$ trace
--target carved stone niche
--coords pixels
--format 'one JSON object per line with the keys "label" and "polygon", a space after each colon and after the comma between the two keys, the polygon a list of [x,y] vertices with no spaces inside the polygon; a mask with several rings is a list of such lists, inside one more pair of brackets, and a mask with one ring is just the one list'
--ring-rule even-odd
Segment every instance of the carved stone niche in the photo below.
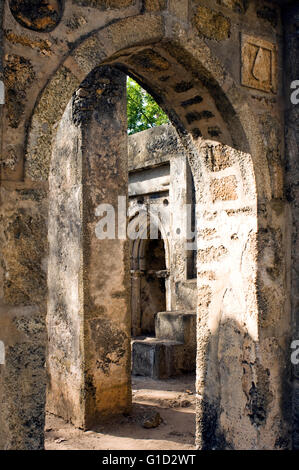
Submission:
{"label": "carved stone niche", "polygon": [[277,50],[276,45],[263,39],[243,34],[242,36],[241,59],[241,81],[242,85],[262,91],[276,93],[277,89]]}
{"label": "carved stone niche", "polygon": [[24,27],[39,32],[48,32],[53,30],[60,22],[63,12],[63,0],[10,0],[9,2],[10,10],[16,21]]}

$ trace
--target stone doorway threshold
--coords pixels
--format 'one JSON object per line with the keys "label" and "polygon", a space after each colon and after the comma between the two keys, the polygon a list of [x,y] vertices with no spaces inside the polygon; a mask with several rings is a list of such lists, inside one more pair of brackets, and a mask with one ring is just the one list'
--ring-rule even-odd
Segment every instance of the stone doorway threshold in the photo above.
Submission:
{"label": "stone doorway threshold", "polygon": [[[131,416],[118,416],[105,425],[86,432],[77,429],[62,419],[49,414],[46,421],[45,444],[46,450],[187,450],[194,450],[195,432],[195,374],[188,374],[164,380],[156,380],[146,377],[132,376],[133,407]],[[163,421],[157,428],[144,428],[144,424],[158,413]]]}

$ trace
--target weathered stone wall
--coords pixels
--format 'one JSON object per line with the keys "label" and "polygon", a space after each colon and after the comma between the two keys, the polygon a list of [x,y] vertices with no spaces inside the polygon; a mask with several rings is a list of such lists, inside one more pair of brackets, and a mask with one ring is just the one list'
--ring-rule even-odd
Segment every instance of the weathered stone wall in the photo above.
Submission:
{"label": "weathered stone wall", "polygon": [[45,377],[45,359],[46,339],[45,328],[46,308],[47,234],[47,188],[20,185],[14,187],[6,186],[1,188],[1,292],[0,323],[1,339],[5,345],[5,365],[0,365],[0,376],[1,404],[0,411],[1,427],[0,436],[2,448],[9,449],[27,448],[31,449],[42,448],[44,439],[42,431],[44,427],[46,382]]}
{"label": "weathered stone wall", "polygon": [[[200,173],[197,159],[191,159],[197,195],[197,225],[198,311],[197,387],[200,399],[198,408],[199,446],[203,448],[247,448],[249,438],[253,447],[259,445],[257,431],[250,423],[249,412],[245,412],[249,395],[245,385],[246,376],[242,355],[246,349],[245,343],[246,337],[250,338],[250,344],[258,340],[257,309],[255,294],[256,273],[254,268],[256,252],[256,206],[254,186],[254,178],[249,156],[243,155],[232,149],[212,142],[203,144],[201,161],[206,162],[206,181],[204,187],[200,183]],[[239,161],[243,161],[246,176],[240,174]],[[246,426],[247,432],[240,432],[241,428]],[[224,388],[227,393],[220,393]],[[252,356],[251,361],[256,361]]]}
{"label": "weathered stone wall", "polygon": [[[0,7],[0,13],[1,17],[0,24],[0,123],[2,129],[2,113],[3,105],[5,101],[5,94],[3,78],[3,56],[4,50],[3,33],[2,22],[3,20],[4,2],[1,2]],[[2,153],[1,148],[2,150],[2,133],[0,136],[0,152]],[[1,172],[1,167],[0,170]]]}
{"label": "weathered stone wall", "polygon": [[130,206],[132,211],[137,209],[136,202],[143,202],[149,213],[152,206],[160,206],[162,213],[167,211],[167,215],[160,221],[168,250],[167,268],[169,269],[169,275],[165,281],[166,285],[167,310],[196,311],[196,279],[188,280],[187,275],[186,226],[187,208],[185,204],[189,203],[187,196],[189,182],[187,178],[187,155],[174,128],[170,125],[164,125],[138,133],[129,137],[129,166],[131,177],[129,186]]}
{"label": "weathered stone wall", "polygon": [[[0,392],[1,396],[0,415],[0,440],[2,449],[42,449],[44,445],[44,434],[46,382],[45,377],[46,337],[45,330],[46,306],[47,232],[46,228],[47,212],[47,187],[43,185],[20,184],[11,184],[7,181],[1,184],[1,263],[0,271],[1,283],[0,320],[0,338],[5,348],[5,363],[0,365]],[[8,103],[10,98],[7,88],[2,86],[7,76],[7,62],[4,54],[5,46],[5,36],[3,27],[4,15],[4,2],[0,2],[0,70],[1,92],[0,117],[0,168],[1,178],[5,180],[6,171],[15,167],[16,160],[12,152],[3,157],[4,139],[5,132],[3,122],[5,121],[4,102]]]}
{"label": "weathered stone wall", "polygon": [[153,334],[155,331],[155,315],[159,312],[166,310],[166,292],[165,279],[157,277],[156,272],[165,269],[165,252],[163,239],[158,240],[153,240],[146,243],[145,252],[145,272],[141,277],[140,296],[141,334]]}
{"label": "weathered stone wall", "polygon": [[48,279],[49,294],[47,319],[49,343],[48,354],[48,410],[72,422],[78,427],[85,428],[112,414],[129,411],[131,402],[130,373],[130,327],[128,282],[129,270],[129,257],[126,240],[102,240],[96,238],[97,208],[100,204],[111,204],[117,208],[117,197],[125,195],[127,190],[127,137],[125,87],[126,75],[106,67],[95,71],[83,81],[67,107],[60,124],[52,157],[49,193],[49,241],[50,245]]}
{"label": "weathered stone wall", "polygon": [[[3,20],[4,44],[4,76],[7,100],[2,128],[2,206],[1,243],[2,295],[0,317],[0,328],[6,348],[7,365],[1,366],[1,447],[38,448],[42,446],[44,387],[45,280],[47,250],[44,233],[47,226],[47,182],[53,137],[66,106],[78,85],[96,67],[102,64],[111,64],[132,75],[149,90],[169,115],[186,148],[196,187],[198,210],[198,300],[197,441],[200,448],[286,448],[290,446],[290,343],[291,335],[288,258],[288,238],[289,209],[284,190],[284,147],[282,71],[283,41],[280,10],[275,1],[177,0],[154,2],[113,0],[103,2],[66,0],[63,12],[58,8],[49,16],[47,9],[24,20],[20,20],[21,2],[6,2]],[[87,359],[88,371],[94,367],[92,356]],[[93,223],[86,219],[88,234],[93,230]],[[27,308],[29,327],[22,319]],[[97,296],[94,312],[102,305]],[[14,386],[25,381],[27,388]],[[110,290],[104,300],[111,302]],[[104,378],[100,372],[95,383]],[[90,139],[99,134],[91,131]],[[88,339],[88,323],[84,331]],[[104,262],[105,276],[109,270]]]}
{"label": "weathered stone wall", "polygon": [[53,152],[49,182],[49,228],[48,232],[49,248],[48,277],[48,310],[47,317],[48,339],[47,364],[48,377],[47,400],[47,410],[72,422],[79,427],[84,427],[84,408],[83,404],[84,388],[84,341],[83,270],[82,189],[82,160],[83,156],[82,127],[75,124],[73,117],[75,104],[71,101],[68,105],[59,125]]}
{"label": "weathered stone wall", "polygon": [[[299,63],[298,56],[299,52],[298,43],[299,7],[295,5],[284,13],[284,19],[285,37],[284,60],[285,80],[284,84],[285,92],[285,122],[286,144],[286,195],[287,199],[290,203],[291,211],[289,222],[289,229],[292,239],[290,277],[291,275],[291,300],[293,331],[293,339],[298,341],[299,335],[299,299],[298,295],[299,289],[299,278],[297,268],[298,264],[299,242],[299,207],[298,203],[299,195],[298,191],[299,171],[298,155],[299,151],[299,105],[291,102],[290,95],[295,91],[291,86],[292,82],[299,80]],[[299,371],[298,366],[293,365],[293,372],[293,447],[299,450]]]}
{"label": "weathered stone wall", "polygon": [[[84,288],[84,300],[85,374],[86,409],[85,413],[86,427],[115,414],[130,412],[131,405],[130,334],[131,329],[129,287],[129,248],[127,240],[120,235],[115,239],[98,240],[95,234],[97,220],[95,216],[97,207],[101,204],[109,203],[115,208],[116,230],[120,229],[118,205],[118,196],[126,196],[128,184],[126,96],[126,76],[119,71],[108,67],[107,71],[100,68],[98,72],[99,82],[95,92],[99,98],[91,118],[90,127],[86,133],[84,142],[86,162],[83,168],[83,182],[85,189],[83,196],[84,266],[83,276]],[[84,119],[84,109],[80,112]]]}
{"label": "weathered stone wall", "polygon": [[[187,208],[186,205],[190,203],[188,196],[190,182],[188,179],[188,158],[183,150],[180,146],[177,154],[177,158],[173,160],[171,167],[171,178],[170,205],[172,209],[170,224],[171,254],[171,265],[172,274],[170,278],[171,288],[171,306],[172,310],[192,311],[196,311],[197,301],[196,279],[188,279],[188,270],[187,259],[189,254],[186,249],[188,222]],[[204,184],[202,180],[199,184]]]}

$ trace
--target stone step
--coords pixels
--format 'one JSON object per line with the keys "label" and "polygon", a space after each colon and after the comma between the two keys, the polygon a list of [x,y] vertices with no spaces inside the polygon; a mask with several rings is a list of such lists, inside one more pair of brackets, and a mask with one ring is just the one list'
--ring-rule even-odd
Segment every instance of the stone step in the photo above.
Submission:
{"label": "stone step", "polygon": [[162,379],[177,375],[177,364],[183,354],[184,345],[179,342],[166,339],[148,338],[143,339],[132,340],[132,374],[137,375],[150,377],[154,379]]}
{"label": "stone step", "polygon": [[176,311],[169,311],[167,312],[161,312],[157,313],[155,321],[155,334],[156,338],[161,339],[166,339],[180,342],[186,345],[191,348],[194,347],[196,351],[196,313],[191,311],[190,312]]}
{"label": "stone step", "polygon": [[179,375],[183,373],[195,371],[196,348],[192,344],[186,345],[181,342],[167,339],[149,338],[145,338],[143,339],[134,339],[132,342],[132,374],[137,375],[150,377],[156,379],[163,379]]}

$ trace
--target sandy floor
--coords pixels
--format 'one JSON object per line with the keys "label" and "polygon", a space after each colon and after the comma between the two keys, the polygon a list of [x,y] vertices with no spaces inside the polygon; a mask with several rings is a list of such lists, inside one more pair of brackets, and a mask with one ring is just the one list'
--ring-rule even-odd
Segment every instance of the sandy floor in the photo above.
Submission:
{"label": "sandy floor", "polygon": [[[86,432],[76,429],[70,424],[52,415],[47,415],[46,430],[46,450],[52,450],[56,449],[63,450],[149,450],[194,450],[195,416],[195,375],[186,375],[178,378],[158,381],[142,377],[133,377],[133,410],[131,415],[117,417],[108,424]],[[143,428],[144,422],[158,412],[163,420],[159,427],[148,429]]]}

